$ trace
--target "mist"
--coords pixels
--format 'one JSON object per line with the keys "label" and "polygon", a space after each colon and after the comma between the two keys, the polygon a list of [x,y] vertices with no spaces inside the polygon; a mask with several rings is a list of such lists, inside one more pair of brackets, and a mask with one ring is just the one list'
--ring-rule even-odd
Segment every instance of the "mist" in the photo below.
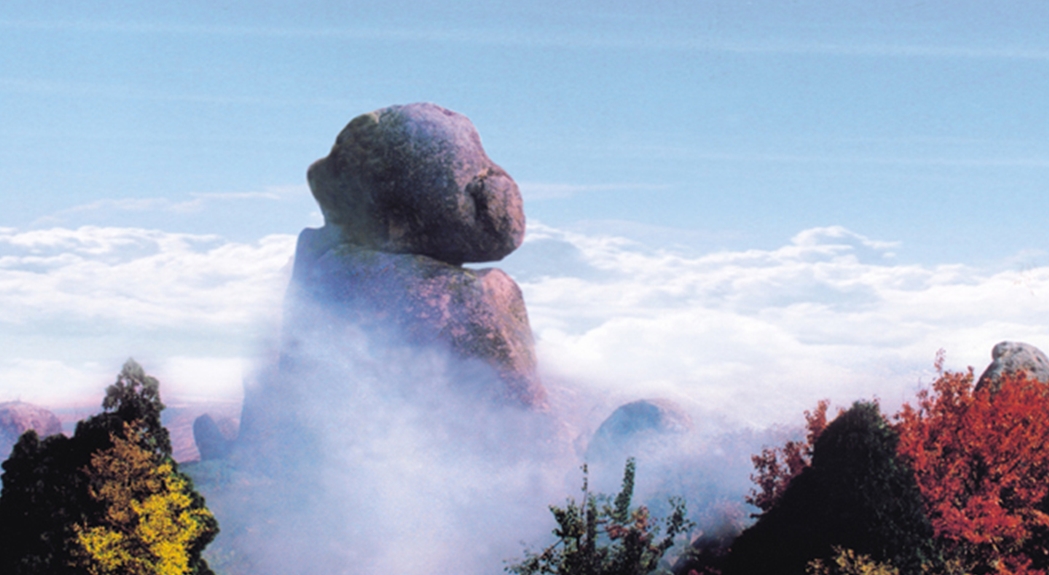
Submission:
{"label": "mist", "polygon": [[588,388],[585,382],[543,378],[549,397],[542,409],[528,409],[499,397],[497,376],[486,363],[463,361],[439,346],[410,345],[397,329],[346,323],[324,303],[302,301],[289,303],[280,350],[261,361],[248,383],[238,449],[226,482],[206,495],[223,528],[210,561],[232,573],[496,573],[522,558],[525,548],[538,550],[552,543],[555,524],[547,506],[582,499],[583,463],[588,465],[591,492],[617,493],[627,456],[639,460],[634,504],[647,504],[657,516],[668,514],[671,495],[685,498],[699,533],[727,522],[745,523],[749,511],[742,503],[748,488],[749,454],[786,436],[783,428],[760,433],[728,427],[710,410],[687,406],[692,425],[676,434],[639,435],[598,454],[588,452],[591,437],[614,409],[601,389]]}
{"label": "mist", "polygon": [[[418,345],[394,322],[352,320],[354,313],[312,296],[292,279],[280,340],[248,384],[233,477],[224,489],[207,495],[225,529],[215,547],[233,551],[229,572],[276,573],[493,573],[554,541],[548,505],[581,499],[585,463],[591,492],[616,493],[627,457],[637,458],[636,504],[648,505],[657,517],[670,513],[669,497],[683,497],[696,526],[690,538],[743,528],[755,510],[745,504],[752,472],[751,455],[800,435],[801,413],[826,396],[840,406],[896,388],[885,409],[922,385],[922,367],[903,369],[892,347],[876,341],[867,355],[848,354],[848,346],[804,343],[812,324],[793,320],[801,310],[858,319],[903,292],[926,299],[944,275],[961,271],[894,267],[877,261],[891,245],[834,228],[799,235],[792,246],[778,251],[693,257],[640,253],[629,244],[575,237],[540,228],[545,244],[590,265],[576,268],[575,293],[556,285],[558,278],[517,269],[524,291],[537,301],[540,357],[555,360],[540,369],[548,399],[535,409],[506,401],[491,365],[457,356],[441,344]],[[683,423],[670,431],[638,428],[594,449],[594,435],[619,406],[641,399],[671,404]],[[723,328],[721,349],[738,348],[732,359],[700,354],[708,364],[687,375],[673,373],[674,367],[690,362],[681,342],[698,329],[710,343],[713,328]],[[646,306],[680,342],[652,341],[653,321],[627,311]],[[581,304],[564,307],[556,322],[550,311],[552,289]],[[584,346],[601,339],[608,365],[597,365]],[[602,303],[622,316],[591,323]],[[617,344],[632,325],[641,339],[624,348]],[[918,348],[931,333],[918,331],[908,345]],[[763,287],[781,283],[789,287],[771,295]],[[980,283],[962,282],[960,287],[982,293]],[[564,370],[565,352],[580,352]],[[760,367],[788,367],[758,375]],[[695,381],[695,373],[714,374],[705,381]],[[610,329],[622,332],[616,339],[606,339]],[[728,296],[722,283],[738,286]],[[645,276],[619,279],[644,269]],[[818,311],[807,302],[826,302]],[[624,358],[606,355],[619,348]],[[628,284],[626,297],[615,289]],[[745,350],[758,351],[748,362]],[[936,351],[929,350],[927,371]],[[756,338],[744,345],[742,334]]]}
{"label": "mist", "polygon": [[260,375],[270,390],[259,399],[280,424],[274,427],[249,420],[243,422],[241,439],[254,447],[240,459],[254,472],[252,501],[270,502],[232,520],[248,526],[237,545],[249,554],[253,573],[349,573],[498,572],[505,561],[521,554],[521,541],[533,541],[548,528],[548,503],[561,501],[579,478],[573,430],[558,415],[565,407],[553,405],[548,412],[531,412],[512,405],[499,405],[479,390],[487,383],[482,365],[472,375],[453,365],[442,351],[401,344],[388,334],[367,333],[351,326],[316,337],[300,334],[294,360],[285,356],[275,370]]}
{"label": "mist", "polygon": [[[451,365],[442,350],[413,348],[391,334],[319,331],[299,344],[300,360],[280,365],[278,315],[288,278],[293,238],[283,235],[248,245],[212,237],[208,241],[130,228],[5,232],[5,265],[0,271],[8,359],[0,361],[5,397],[51,405],[76,399],[84,417],[93,413],[117,366],[131,354],[160,379],[169,406],[198,398],[240,399],[241,372],[249,372],[248,389],[275,380],[287,388],[277,401],[300,415],[288,422],[304,431],[289,450],[302,456],[219,471],[215,489],[198,480],[223,526],[213,563],[251,565],[244,572],[325,572],[428,571],[501,572],[504,560],[520,560],[524,544],[541,549],[555,524],[546,506],[581,496],[582,470],[591,436],[619,405],[645,398],[669,398],[692,418],[691,431],[589,464],[592,487],[609,494],[618,490],[626,455],[638,456],[637,500],[659,508],[667,495],[682,495],[702,528],[728,516],[746,519],[751,455],[766,445],[777,445],[801,427],[803,411],[825,397],[841,407],[856,399],[878,397],[888,412],[934,378],[932,364],[937,348],[947,349],[947,369],[984,368],[994,343],[1009,338],[1047,348],[1044,318],[1048,272],[1037,255],[1003,260],[997,268],[903,264],[891,256],[908,248],[838,228],[808,229],[777,249],[709,252],[654,246],[643,237],[557,229],[532,221],[523,247],[500,263],[522,287],[536,341],[541,379],[549,394],[548,409],[537,414],[499,404],[484,395],[490,373]],[[260,361],[249,352],[260,341],[272,341]],[[64,327],[58,339],[46,331],[58,322]]]}

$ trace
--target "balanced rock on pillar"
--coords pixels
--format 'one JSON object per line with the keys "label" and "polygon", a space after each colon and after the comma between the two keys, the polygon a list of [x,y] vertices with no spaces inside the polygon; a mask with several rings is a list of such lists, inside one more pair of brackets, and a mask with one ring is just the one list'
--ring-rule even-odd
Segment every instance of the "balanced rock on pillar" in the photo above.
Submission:
{"label": "balanced rock on pillar", "polygon": [[[291,284],[286,297],[283,357],[294,359],[296,342],[328,341],[340,326],[351,326],[405,344],[444,352],[451,360],[452,374],[487,396],[532,409],[545,407],[546,393],[538,377],[532,335],[521,291],[511,278],[498,269],[464,269],[461,263],[500,260],[523,242],[525,220],[518,186],[506,172],[487,157],[473,124],[464,116],[432,104],[412,104],[385,108],[354,118],[339,134],[329,155],[308,168],[309,186],[323,213],[326,225],[319,229],[306,229],[300,234]],[[245,412],[244,421],[254,420]]]}

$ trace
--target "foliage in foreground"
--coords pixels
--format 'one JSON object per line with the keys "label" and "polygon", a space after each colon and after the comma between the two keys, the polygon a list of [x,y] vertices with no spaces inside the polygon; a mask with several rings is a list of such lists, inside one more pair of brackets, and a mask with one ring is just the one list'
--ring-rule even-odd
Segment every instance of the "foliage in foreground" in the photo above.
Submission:
{"label": "foliage in foreground", "polygon": [[172,460],[157,462],[148,448],[143,433],[132,424],[125,424],[124,437],[113,435],[113,447],[92,455],[89,471],[93,484],[89,491],[92,499],[104,506],[105,512],[96,522],[74,525],[77,547],[74,551],[78,563],[93,575],[116,573],[131,575],[176,575],[193,572],[190,564],[194,555],[198,555],[210,538],[205,539],[205,534],[214,530],[215,520],[190,487],[185,477],[174,471]]}
{"label": "foliage in foreground", "polygon": [[188,478],[179,472],[173,459],[167,431],[160,423],[161,404],[157,380],[149,376],[131,359],[124,366],[115,383],[107,388],[103,412],[78,423],[74,437],[56,435],[41,439],[31,430],[21,437],[3,467],[3,489],[0,496],[0,572],[17,575],[42,574],[121,574],[206,575],[212,573],[200,554],[217,533],[219,526]]}
{"label": "foliage in foreground", "polygon": [[808,575],[899,575],[899,570],[888,563],[879,563],[867,555],[859,554],[852,550],[836,547],[833,557],[828,561],[817,559],[810,562],[808,568]]}
{"label": "foliage in foreground", "polygon": [[[788,442],[784,447],[767,449],[754,458],[756,487],[748,501],[762,510],[757,523],[733,543],[724,573],[797,573],[805,559],[811,574],[895,573],[1028,575],[1049,573],[1049,387],[1020,373],[1004,373],[996,385],[975,389],[972,370],[962,373],[943,372],[941,351],[935,364],[940,375],[929,390],[920,392],[914,405],[905,404],[890,426],[880,419],[864,432],[860,427],[845,436],[844,462],[851,459],[855,468],[820,469],[826,459],[819,454],[843,416],[824,426],[825,401],[812,413],[806,412],[808,435],[805,441]],[[886,490],[866,482],[892,469],[911,476],[932,536],[929,547],[912,501],[912,487],[905,487],[900,474],[896,488]],[[892,518],[909,519],[893,528],[896,542],[886,548],[877,532],[894,524]],[[874,450],[859,449],[862,437],[882,438],[869,444]],[[857,495],[837,501],[835,493],[850,493]],[[910,524],[913,537],[898,538],[911,529],[897,530]],[[854,506],[858,503],[876,512],[872,514]]]}
{"label": "foliage in foreground", "polygon": [[[545,574],[568,575],[643,575],[656,571],[664,554],[674,545],[676,538],[693,526],[686,518],[685,503],[678,499],[671,499],[672,514],[662,522],[651,517],[645,506],[631,508],[636,466],[635,460],[631,457],[626,463],[621,491],[611,502],[607,495],[589,493],[585,465],[582,504],[570,498],[565,507],[549,506],[558,525],[553,532],[558,541],[537,554],[527,550],[525,561],[506,567],[507,572],[523,575]],[[665,528],[665,533],[660,539],[661,523]]]}
{"label": "foliage in foreground", "polygon": [[1046,573],[1049,568],[1049,386],[1027,378],[1021,373],[1004,375],[998,387],[974,390],[972,370],[965,373],[943,373],[929,392],[920,392],[916,406],[905,405],[898,418],[901,439],[900,451],[914,469],[937,540],[956,571],[978,574],[987,573],[1019,574]]}
{"label": "foliage in foreground", "polygon": [[831,558],[836,547],[849,548],[878,562],[894,565],[905,573],[918,573],[935,559],[932,529],[924,511],[922,498],[912,471],[897,454],[897,432],[884,420],[876,403],[858,402],[827,425],[815,441],[810,464],[792,479],[770,508],[734,542],[724,567],[725,574],[804,574],[811,560]]}
{"label": "foliage in foreground", "polygon": [[751,479],[757,486],[747,498],[746,502],[765,512],[775,506],[791,481],[810,465],[816,440],[827,426],[826,413],[830,402],[822,399],[813,412],[805,411],[806,427],[806,437],[804,442],[789,440],[783,446],[764,449],[761,454],[751,457],[756,473]]}

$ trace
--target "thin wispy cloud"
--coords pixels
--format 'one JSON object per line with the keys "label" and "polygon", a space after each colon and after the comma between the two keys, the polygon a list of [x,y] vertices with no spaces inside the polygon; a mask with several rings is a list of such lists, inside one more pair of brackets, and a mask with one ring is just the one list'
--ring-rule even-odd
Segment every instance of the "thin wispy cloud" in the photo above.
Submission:
{"label": "thin wispy cloud", "polygon": [[288,106],[316,106],[340,108],[359,107],[361,102],[353,100],[325,98],[279,98],[260,96],[192,93],[155,90],[124,84],[110,84],[64,80],[48,80],[17,78],[0,78],[0,92],[10,92],[85,98],[90,97],[123,100],[135,100],[217,105]]}
{"label": "thin wispy cloud", "polygon": [[763,55],[805,55],[838,57],[1045,61],[1049,60],[1049,49],[1023,46],[971,46],[910,43],[880,43],[804,42],[774,39],[737,41],[684,35],[665,34],[645,36],[588,32],[577,29],[562,32],[506,28],[442,27],[290,27],[228,25],[196,25],[148,22],[0,20],[0,28],[35,31],[150,35],[155,34],[173,35],[328,40],[359,42],[413,42],[490,45],[543,48],[652,50],[709,53],[725,53]]}
{"label": "thin wispy cloud", "polygon": [[141,198],[105,198],[58,211],[39,220],[34,224],[41,225],[53,222],[60,222],[73,215],[95,212],[110,213],[114,211],[121,212],[163,212],[175,214],[187,214],[198,213],[206,209],[220,205],[239,202],[276,202],[297,200],[303,197],[308,197],[309,191],[306,185],[270,186],[261,191],[203,193],[205,192],[191,192],[188,199],[178,200],[163,197]]}
{"label": "thin wispy cloud", "polygon": [[1016,60],[1027,60],[1042,61],[1049,60],[1049,50],[1018,47],[993,47],[947,46],[912,44],[890,44],[868,43],[859,44],[808,42],[735,43],[715,44],[685,41],[679,45],[684,49],[687,45],[696,50],[733,52],[745,54],[773,54],[822,55],[848,57],[877,57],[933,59]]}
{"label": "thin wispy cloud", "polygon": [[667,185],[639,184],[622,183],[618,184],[577,184],[523,181],[518,184],[524,199],[539,201],[543,200],[568,198],[584,194],[626,191],[648,192],[669,189]]}
{"label": "thin wispy cloud", "polygon": [[[806,154],[802,153],[754,152],[743,153],[721,152],[700,148],[676,146],[644,146],[635,149],[646,154],[684,160],[716,162],[779,164],[869,166],[930,167],[957,168],[1026,168],[1041,169],[1049,167],[1049,157],[1027,154],[1020,156],[1006,156],[998,152],[980,151],[988,155],[960,154],[955,157],[946,156],[941,149],[935,154],[917,154],[909,156],[900,156],[879,154],[835,153]],[[1002,141],[979,142],[985,146],[1000,145]],[[901,146],[912,143],[905,140],[896,140]]]}

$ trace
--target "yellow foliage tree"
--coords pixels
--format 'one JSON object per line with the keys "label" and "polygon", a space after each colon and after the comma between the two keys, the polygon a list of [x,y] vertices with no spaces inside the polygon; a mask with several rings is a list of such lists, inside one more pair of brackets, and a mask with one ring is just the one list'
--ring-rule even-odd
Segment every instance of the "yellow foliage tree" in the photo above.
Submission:
{"label": "yellow foliage tree", "polygon": [[877,562],[867,555],[857,553],[853,550],[835,547],[835,554],[831,561],[815,560],[809,563],[807,571],[808,575],[899,575],[899,570],[890,564]]}
{"label": "yellow foliage tree", "polygon": [[96,525],[75,525],[78,564],[93,575],[179,575],[211,572],[199,557],[199,552],[217,534],[217,523],[185,478],[175,470],[174,464],[169,458],[159,459],[156,452],[148,448],[142,425],[128,421],[124,426],[124,437],[112,435],[112,447],[92,455],[88,472],[92,481],[90,496],[105,509]]}

